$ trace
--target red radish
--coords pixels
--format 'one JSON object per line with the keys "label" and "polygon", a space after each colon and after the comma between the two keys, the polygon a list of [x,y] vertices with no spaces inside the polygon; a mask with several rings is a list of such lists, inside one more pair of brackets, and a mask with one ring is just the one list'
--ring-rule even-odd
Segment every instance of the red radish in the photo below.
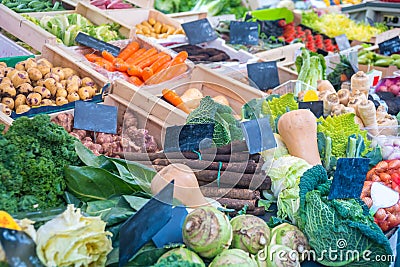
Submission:
{"label": "red radish", "polygon": [[392,85],[391,87],[390,85],[389,91],[393,93],[394,95],[398,95],[400,92],[400,87],[396,85]]}
{"label": "red radish", "polygon": [[384,85],[388,87],[389,87],[395,83],[391,80],[389,79],[387,79],[384,81]]}
{"label": "red radish", "polygon": [[377,91],[386,92],[388,92],[388,87],[383,85],[379,87]]}

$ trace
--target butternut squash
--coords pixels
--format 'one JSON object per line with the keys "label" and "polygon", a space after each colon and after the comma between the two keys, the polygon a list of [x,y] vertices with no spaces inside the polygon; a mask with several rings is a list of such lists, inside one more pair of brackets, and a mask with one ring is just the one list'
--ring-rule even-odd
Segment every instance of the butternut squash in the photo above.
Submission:
{"label": "butternut squash", "polygon": [[12,217],[11,215],[4,211],[0,210],[0,227],[15,230],[21,230],[21,228]]}
{"label": "butternut squash", "polygon": [[170,164],[155,175],[151,183],[151,190],[153,194],[157,194],[162,189],[171,181],[174,180],[174,192],[173,197],[182,202],[186,206],[192,208],[209,205],[209,203],[204,197],[200,190],[198,182],[196,177],[191,168],[183,164]]}
{"label": "butternut squash", "polygon": [[321,164],[321,161],[318,149],[317,138],[317,125],[316,118],[311,111],[304,109],[291,111],[282,115],[278,122],[278,130],[280,135],[287,147],[290,155],[304,159],[311,165],[316,165]]}

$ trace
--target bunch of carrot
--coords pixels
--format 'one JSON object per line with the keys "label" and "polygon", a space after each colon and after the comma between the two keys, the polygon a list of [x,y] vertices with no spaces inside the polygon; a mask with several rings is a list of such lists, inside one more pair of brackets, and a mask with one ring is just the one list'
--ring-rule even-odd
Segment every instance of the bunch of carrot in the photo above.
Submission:
{"label": "bunch of carrot", "polygon": [[133,41],[126,46],[119,54],[116,58],[110,53],[106,51],[102,51],[100,56],[93,54],[86,54],[85,56],[88,61],[92,62],[108,71],[118,71],[124,74],[128,77],[128,81],[137,86],[140,86],[154,75],[173,66],[179,65],[184,63],[188,56],[187,52],[184,51],[179,53],[173,58],[164,52],[159,52],[154,48],[147,49],[141,48],[138,42]]}

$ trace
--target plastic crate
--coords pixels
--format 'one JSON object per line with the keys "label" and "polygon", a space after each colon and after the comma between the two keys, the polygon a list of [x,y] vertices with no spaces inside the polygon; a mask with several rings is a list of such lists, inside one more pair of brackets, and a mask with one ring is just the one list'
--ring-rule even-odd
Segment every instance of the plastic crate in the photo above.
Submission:
{"label": "plastic crate", "polygon": [[20,46],[11,40],[0,33],[0,62],[4,62],[8,65],[6,66],[14,67],[16,63],[26,59],[30,57],[34,57],[33,53]]}

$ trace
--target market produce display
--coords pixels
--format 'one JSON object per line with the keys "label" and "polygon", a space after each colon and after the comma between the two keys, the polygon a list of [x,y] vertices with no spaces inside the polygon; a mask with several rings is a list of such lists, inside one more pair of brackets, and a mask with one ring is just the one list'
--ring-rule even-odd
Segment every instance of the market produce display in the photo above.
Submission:
{"label": "market produce display", "polygon": [[156,20],[154,18],[150,18],[150,19],[141,23],[136,25],[136,34],[141,34],[148,37],[152,37],[158,39],[164,39],[171,35],[180,34],[185,34],[182,28],[177,29],[174,27]]}
{"label": "market produce display", "polygon": [[43,106],[61,106],[65,104],[79,100],[87,100],[92,98],[99,93],[99,89],[90,77],[79,77],[74,69],[69,68],[57,67],[43,57],[37,60],[33,58],[27,59],[16,64],[15,68],[7,67],[6,63],[2,63],[0,67],[0,75],[1,79],[0,86],[1,89],[0,94],[1,103],[7,107],[6,113],[9,115],[14,111],[18,114],[25,113],[34,107]]}
{"label": "market produce display", "polygon": [[42,1],[35,0],[37,1],[17,0],[2,0],[0,3],[4,5],[14,11],[18,13],[39,12],[60,11],[65,10],[65,9],[60,1],[52,1],[48,0]]}
{"label": "market produce display", "polygon": [[79,14],[74,13],[72,14],[60,14],[52,16],[47,15],[43,16],[40,20],[31,16],[23,14],[24,17],[36,24],[57,37],[63,44],[67,46],[71,46],[76,45],[75,40],[78,32],[83,32],[89,35],[97,38],[103,41],[107,42],[115,40],[125,39],[119,32],[120,25],[115,23],[111,24],[95,25],[90,21],[86,18]]}
{"label": "market produce display", "polygon": [[302,17],[302,24],[314,30],[331,38],[333,38],[342,34],[346,34],[349,40],[356,40],[364,42],[369,42],[371,38],[387,30],[386,24],[375,23],[375,26],[371,26],[363,22],[356,22],[347,17],[345,14],[341,14],[329,13],[318,16],[318,14],[314,12],[303,12]]}
{"label": "market produce display", "polygon": [[184,73],[187,69],[185,62],[188,56],[187,52],[184,51],[179,53],[173,58],[165,52],[160,52],[154,47],[148,49],[141,47],[138,42],[134,41],[128,44],[120,53],[117,57],[106,51],[101,51],[100,56],[96,53],[90,53],[84,55],[87,60],[104,69],[109,72],[113,72],[117,71],[121,73],[126,77],[128,81],[136,86],[140,86],[144,84],[157,84],[171,79]]}
{"label": "market produce display", "polygon": [[[172,42],[163,48],[157,43],[173,34],[184,34],[174,16],[187,20],[202,16],[196,13],[171,15],[168,19],[161,13],[134,21],[128,40],[114,41],[122,38],[117,24],[94,25],[120,11],[90,9],[91,14],[76,11],[31,15],[42,19],[24,16],[58,37],[58,42],[47,33],[31,44],[39,48],[43,40],[42,56],[10,57],[0,55],[0,109],[0,165],[0,266],[31,265],[28,261],[34,261],[41,266],[91,266],[220,267],[236,266],[249,267],[301,266],[316,263],[326,266],[399,266],[395,256],[400,224],[400,144],[399,137],[400,105],[400,82],[398,77],[386,77],[400,59],[397,54],[385,57],[372,51],[364,44],[358,56],[358,63],[378,67],[372,72],[358,71],[354,58],[340,52],[332,38],[344,33],[352,41],[388,38],[392,32],[376,36],[388,28],[379,22],[373,26],[353,20],[341,13],[324,13],[320,9],[302,14],[302,25],[292,10],[306,3],[283,0],[275,6],[288,8],[270,11],[280,17],[270,21],[243,14],[246,9],[238,0],[156,1],[155,6],[164,12],[205,11],[209,16],[230,13],[259,25],[259,43],[254,46],[233,45],[237,49],[258,52],[297,42],[304,43],[304,48],[297,50],[296,45],[267,52],[259,62],[277,59],[277,71],[282,84],[267,92],[256,90],[224,76],[229,67],[242,74],[251,62],[233,62],[226,53],[203,44],[192,45]],[[84,130],[76,112],[68,109],[76,100],[89,100],[92,110],[86,110],[91,122],[98,126],[110,119],[97,109],[111,109],[116,115],[116,134],[103,133],[102,129]],[[18,26],[7,22],[21,16],[2,4],[0,27],[19,38],[35,36],[40,29],[24,19]],[[36,12],[57,9],[63,5],[35,1],[1,1],[19,12],[32,9]],[[91,4],[103,9],[134,7],[124,1],[92,0]],[[85,48],[73,41],[80,30],[107,43],[96,41]],[[179,136],[168,136],[168,127],[175,125],[196,130]],[[217,74],[205,76],[206,83],[199,80],[210,72],[192,72],[192,60],[203,65],[195,68],[212,68]],[[228,39],[230,21],[224,17],[215,30]],[[232,82],[231,94],[216,88],[225,82]],[[100,93],[99,72],[109,81]],[[33,245],[28,260],[23,246]],[[6,44],[3,51],[19,48]],[[259,127],[249,131],[256,118]],[[207,143],[199,137],[204,133],[208,136]],[[104,103],[92,103],[103,96]],[[218,23],[209,18],[213,28]],[[69,67],[64,67],[63,60],[68,60]]]}

